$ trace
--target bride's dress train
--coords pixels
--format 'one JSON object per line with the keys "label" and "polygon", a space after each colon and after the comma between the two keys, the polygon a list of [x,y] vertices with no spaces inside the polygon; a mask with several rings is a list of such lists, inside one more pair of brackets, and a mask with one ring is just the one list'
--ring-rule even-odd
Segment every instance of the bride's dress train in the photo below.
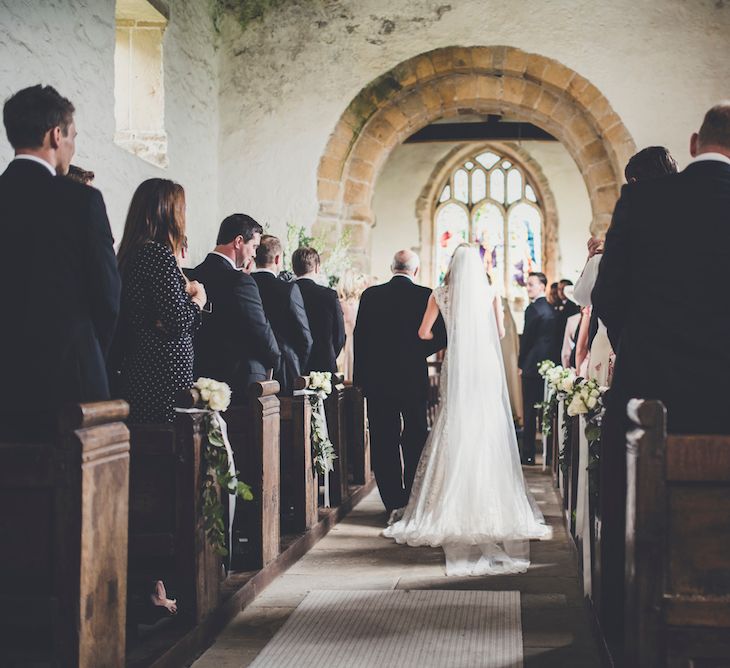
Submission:
{"label": "bride's dress train", "polygon": [[520,463],[495,318],[490,305],[493,294],[487,283],[479,256],[473,248],[457,248],[452,266],[450,284],[436,290],[434,295],[449,332],[449,345],[441,373],[440,410],[419,462],[410,499],[401,519],[386,529],[382,534],[403,544],[441,546],[445,553],[447,575],[487,575],[525,572],[529,565],[529,540],[550,537],[550,530],[526,487]]}

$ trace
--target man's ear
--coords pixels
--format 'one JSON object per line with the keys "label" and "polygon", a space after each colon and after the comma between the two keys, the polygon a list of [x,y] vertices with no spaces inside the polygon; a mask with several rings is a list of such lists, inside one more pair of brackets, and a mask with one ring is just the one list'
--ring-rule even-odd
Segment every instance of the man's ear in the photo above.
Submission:
{"label": "man's ear", "polygon": [[697,156],[698,152],[699,142],[699,136],[697,132],[692,134],[690,141],[690,154],[693,158]]}
{"label": "man's ear", "polygon": [[415,270],[414,271],[414,276],[415,278],[418,274],[420,269],[420,265],[418,268],[417,266]]}
{"label": "man's ear", "polygon": [[277,254],[274,259],[274,264],[278,266],[279,265],[281,264],[281,256]]}
{"label": "man's ear", "polygon": [[60,126],[56,126],[48,130],[47,134],[49,147],[55,150],[59,147],[61,142],[62,132]]}

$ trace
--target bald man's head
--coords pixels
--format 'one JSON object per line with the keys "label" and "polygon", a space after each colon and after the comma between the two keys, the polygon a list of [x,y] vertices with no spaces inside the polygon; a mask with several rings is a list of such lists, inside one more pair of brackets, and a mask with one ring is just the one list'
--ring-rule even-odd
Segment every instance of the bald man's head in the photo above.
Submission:
{"label": "bald man's head", "polygon": [[420,262],[419,256],[415,252],[408,250],[399,250],[394,256],[391,266],[391,270],[394,274],[398,273],[413,276],[417,274],[419,268]]}

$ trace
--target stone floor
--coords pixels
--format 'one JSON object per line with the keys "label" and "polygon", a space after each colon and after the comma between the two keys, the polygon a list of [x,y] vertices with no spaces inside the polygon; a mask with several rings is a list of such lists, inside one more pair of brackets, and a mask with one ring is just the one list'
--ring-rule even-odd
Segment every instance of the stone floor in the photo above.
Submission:
{"label": "stone floor", "polygon": [[553,540],[531,542],[531,569],[524,575],[448,578],[444,574],[441,549],[404,547],[379,536],[385,522],[385,514],[376,490],[364,500],[302,559],[270,586],[223,631],[214,644],[193,664],[194,668],[241,668],[250,664],[309,591],[320,589],[421,589],[516,590],[521,592],[525,665],[529,668],[599,668],[601,663],[578,581],[576,555],[565,528],[559,503],[549,476],[535,467],[525,468],[528,484],[553,530]]}

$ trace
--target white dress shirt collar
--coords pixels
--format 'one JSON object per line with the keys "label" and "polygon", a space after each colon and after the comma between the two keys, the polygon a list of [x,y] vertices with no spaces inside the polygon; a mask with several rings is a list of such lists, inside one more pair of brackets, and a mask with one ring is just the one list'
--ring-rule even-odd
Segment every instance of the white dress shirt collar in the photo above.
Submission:
{"label": "white dress shirt collar", "polygon": [[689,164],[693,164],[697,162],[706,161],[718,161],[730,164],[730,157],[720,153],[714,152],[705,152],[707,153],[702,153],[696,156],[691,160]]}
{"label": "white dress shirt collar", "polygon": [[234,269],[239,270],[235,265],[234,261],[229,257],[217,251],[213,250],[214,251],[210,251],[210,254],[216,255],[225,259]]}
{"label": "white dress shirt collar", "polygon": [[37,156],[29,154],[19,154],[14,157],[14,160],[29,160],[37,163],[42,165],[48,169],[52,176],[56,176],[56,170],[50,163],[43,159]]}
{"label": "white dress shirt collar", "polygon": [[414,282],[414,278],[410,275],[405,273],[397,272],[393,273],[393,277],[402,277]]}
{"label": "white dress shirt collar", "polygon": [[264,273],[266,272],[271,274],[276,277],[279,275],[273,270],[268,268],[260,268],[256,267],[251,273]]}

